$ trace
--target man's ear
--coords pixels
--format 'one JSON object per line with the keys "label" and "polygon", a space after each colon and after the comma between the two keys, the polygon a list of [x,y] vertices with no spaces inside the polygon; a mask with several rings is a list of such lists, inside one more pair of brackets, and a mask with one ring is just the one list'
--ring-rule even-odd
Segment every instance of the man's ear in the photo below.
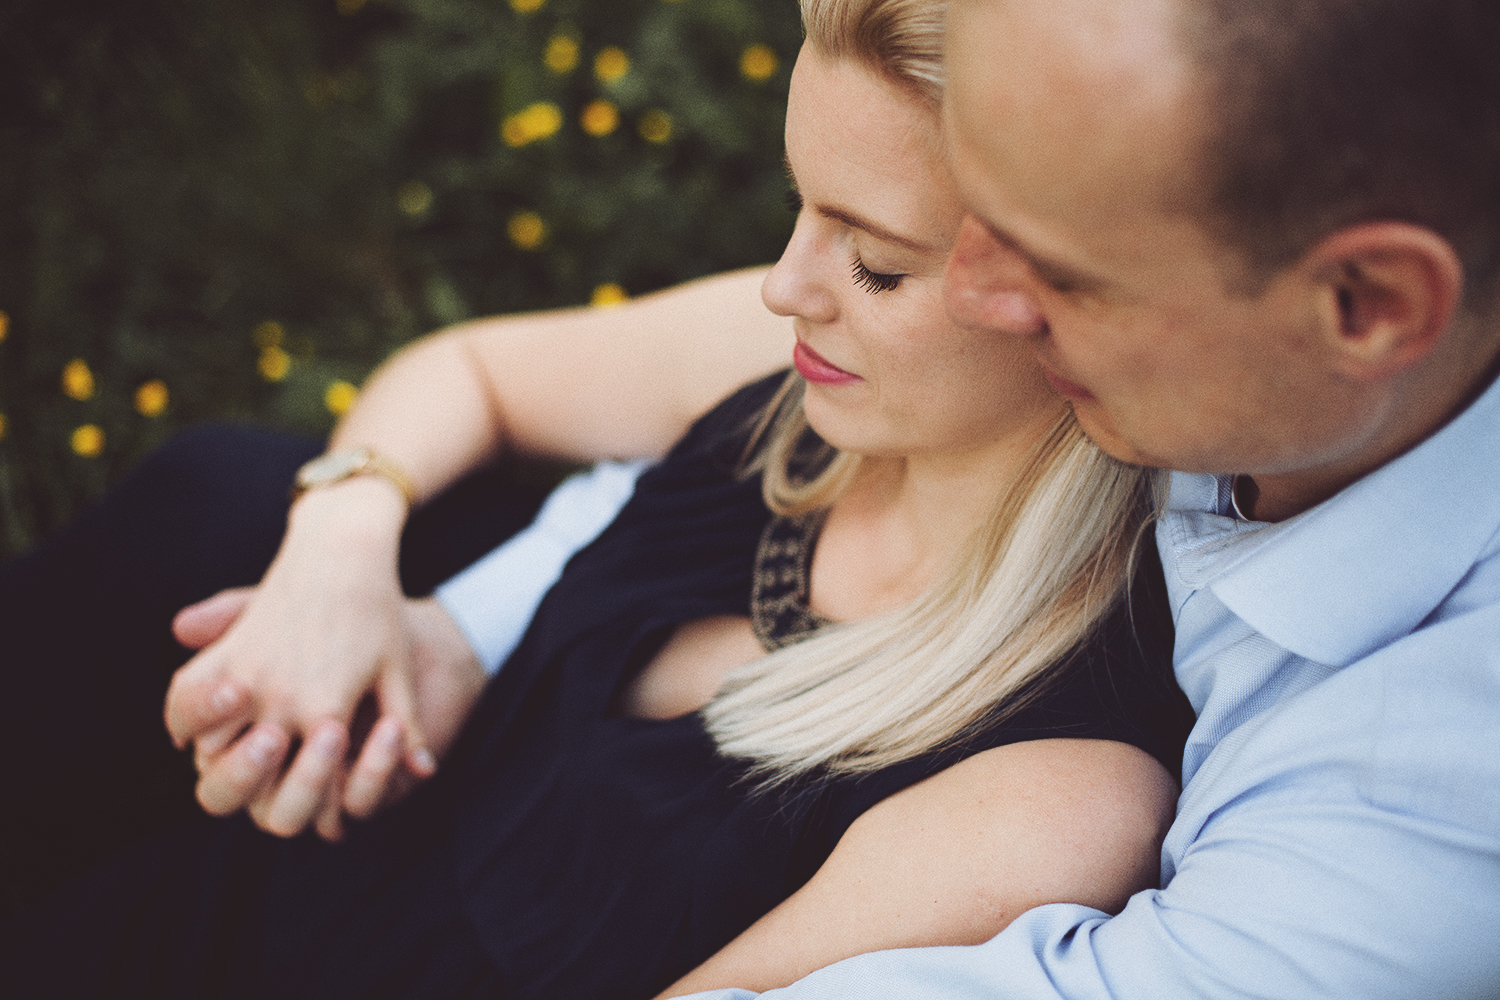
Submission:
{"label": "man's ear", "polygon": [[1445,335],[1458,309],[1463,293],[1464,267],[1449,242],[1429,229],[1405,222],[1383,221],[1352,226],[1335,232],[1316,246],[1304,260],[1320,287],[1323,327],[1338,370],[1360,381],[1379,381],[1405,371],[1426,357]]}

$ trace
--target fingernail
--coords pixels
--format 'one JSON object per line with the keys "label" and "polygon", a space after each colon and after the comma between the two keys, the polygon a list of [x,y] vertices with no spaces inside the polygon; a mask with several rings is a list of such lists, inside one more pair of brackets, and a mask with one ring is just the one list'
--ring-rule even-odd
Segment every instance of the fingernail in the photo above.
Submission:
{"label": "fingernail", "polygon": [[223,684],[216,689],[211,698],[211,704],[214,711],[218,713],[227,712],[238,706],[241,696],[240,690],[233,684]]}
{"label": "fingernail", "polygon": [[254,764],[263,766],[269,763],[278,746],[279,742],[274,734],[261,730],[250,735],[247,750],[247,755]]}
{"label": "fingernail", "polygon": [[332,728],[325,728],[314,737],[314,749],[321,756],[327,758],[334,758],[340,753],[342,740],[340,732]]}
{"label": "fingernail", "polygon": [[417,767],[425,773],[430,773],[436,770],[436,762],[431,752],[425,748],[418,748],[413,755],[414,761]]}
{"label": "fingernail", "polygon": [[384,749],[393,749],[399,741],[401,733],[399,725],[392,720],[385,720],[380,725],[376,734],[377,743]]}

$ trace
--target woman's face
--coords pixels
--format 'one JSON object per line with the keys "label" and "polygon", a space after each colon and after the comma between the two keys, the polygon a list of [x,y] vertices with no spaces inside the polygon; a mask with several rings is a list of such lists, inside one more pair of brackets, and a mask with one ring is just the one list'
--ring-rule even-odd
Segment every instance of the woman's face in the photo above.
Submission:
{"label": "woman's face", "polygon": [[792,240],[764,283],[763,298],[773,312],[794,317],[797,340],[794,362],[807,380],[806,413],[813,428],[829,443],[863,455],[908,457],[1013,445],[1016,434],[1030,434],[1040,419],[1050,420],[1064,405],[1047,386],[1022,337],[962,330],[947,319],[942,294],[944,267],[963,214],[944,165],[936,109],[859,63],[831,58],[805,45],[792,75],[786,127],[787,159],[802,206]]}

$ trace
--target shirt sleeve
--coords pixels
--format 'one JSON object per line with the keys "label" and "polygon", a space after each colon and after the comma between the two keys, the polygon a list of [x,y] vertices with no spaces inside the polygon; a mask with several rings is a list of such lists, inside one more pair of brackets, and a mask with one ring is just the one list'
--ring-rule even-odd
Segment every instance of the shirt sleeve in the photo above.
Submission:
{"label": "shirt sleeve", "polygon": [[633,493],[638,478],[649,462],[606,462],[567,479],[547,498],[532,524],[436,589],[433,595],[459,626],[487,674],[494,675],[518,644],[542,600],[572,556],[595,539],[613,521]]}
{"label": "shirt sleeve", "polygon": [[[1461,621],[1422,630],[1227,736],[1184,794],[1165,851],[1172,873],[1166,888],[1138,893],[1117,917],[1068,903],[1043,906],[1023,914],[993,940],[979,946],[878,952],[837,963],[784,990],[768,991],[767,1000],[926,998],[933,1000],[1105,1000],[1306,997],[1378,1000],[1415,997],[1476,998],[1500,996],[1500,726],[1500,660],[1492,637],[1500,634],[1500,608],[1488,608]],[[703,997],[739,1000],[754,994],[722,990]]]}

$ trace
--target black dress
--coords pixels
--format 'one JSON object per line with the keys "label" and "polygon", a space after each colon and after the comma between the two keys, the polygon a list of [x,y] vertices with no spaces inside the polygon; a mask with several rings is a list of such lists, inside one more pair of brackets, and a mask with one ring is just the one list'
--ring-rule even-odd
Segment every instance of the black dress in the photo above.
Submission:
{"label": "black dress", "polygon": [[863,777],[806,781],[778,795],[751,795],[741,763],[719,757],[697,714],[663,722],[624,717],[611,710],[618,693],[680,624],[707,616],[747,613],[755,546],[768,519],[757,481],[736,475],[750,421],[777,383],[772,379],[744,389],[699,422],[661,465],[646,474],[616,523],[573,561],[541,607],[524,641],[488,690],[443,772],[401,806],[330,847],[306,836],[286,843],[261,835],[242,821],[190,820],[84,882],[12,936],[5,977],[23,976],[28,995],[129,993],[157,997],[648,997],[700,963],[811,877],[855,818],[876,802],[966,756],[1007,743],[1058,736],[1114,739],[1140,746],[1175,772],[1191,716],[1170,675],[1170,639],[1157,567],[1144,570],[1131,600],[1026,709],[955,746]]}

